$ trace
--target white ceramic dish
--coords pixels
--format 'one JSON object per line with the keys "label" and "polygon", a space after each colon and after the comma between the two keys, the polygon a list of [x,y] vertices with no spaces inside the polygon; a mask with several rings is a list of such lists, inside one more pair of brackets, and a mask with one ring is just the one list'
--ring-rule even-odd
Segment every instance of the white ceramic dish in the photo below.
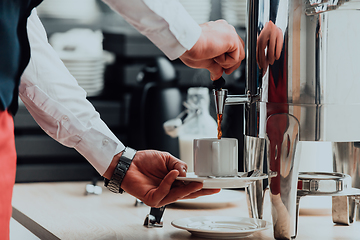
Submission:
{"label": "white ceramic dish", "polygon": [[246,237],[258,231],[261,231],[267,229],[271,226],[271,223],[260,219],[246,218],[241,217],[225,216],[203,216],[201,217],[192,217],[175,220],[170,223],[175,227],[180,228],[188,231],[195,236],[207,238],[218,239],[230,239]]}
{"label": "white ceramic dish", "polygon": [[243,188],[247,186],[251,183],[257,180],[259,180],[267,178],[267,174],[261,173],[255,177],[245,177],[246,173],[244,172],[240,172],[239,171],[238,176],[232,177],[200,177],[196,175],[192,172],[188,173],[186,177],[178,177],[175,179],[187,182],[202,182],[203,184],[203,188],[206,189],[228,188]]}
{"label": "white ceramic dish", "polygon": [[193,199],[187,199],[179,200],[174,203],[174,205],[183,207],[196,208],[222,208],[227,206],[232,203],[235,203],[241,201],[245,199],[245,192],[236,190],[222,189],[219,193],[211,195],[201,196],[197,198]]}

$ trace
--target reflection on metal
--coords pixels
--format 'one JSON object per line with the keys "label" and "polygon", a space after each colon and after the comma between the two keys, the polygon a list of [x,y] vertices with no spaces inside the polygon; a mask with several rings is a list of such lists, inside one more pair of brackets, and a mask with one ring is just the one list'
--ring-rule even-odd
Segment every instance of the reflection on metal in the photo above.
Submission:
{"label": "reflection on metal", "polygon": [[[251,137],[249,136],[245,136],[244,143],[244,170],[247,172],[253,170],[258,170],[263,173],[264,150],[265,148],[265,139]],[[249,217],[255,218],[262,219],[263,213],[263,204],[265,192],[263,185],[263,180],[259,180],[252,183],[246,187],[246,191],[247,201],[249,208]]]}
{"label": "reflection on metal", "polygon": [[[349,215],[350,210],[349,207],[350,199],[353,200],[353,197],[360,194],[360,189],[351,188],[351,178],[348,174],[340,173],[312,172],[305,172],[303,173],[299,173],[298,181],[297,202],[297,207],[296,211],[297,219],[298,222],[299,210],[299,206],[300,198],[304,196],[319,195],[333,196],[332,199],[332,217],[334,223],[349,225],[351,222]],[[297,224],[296,227],[297,230]]]}
{"label": "reflection on metal", "polygon": [[272,205],[272,213],[274,233],[274,237],[277,239],[289,239],[296,236],[296,201],[297,193],[298,171],[300,155],[300,150],[297,146],[299,138],[299,124],[296,118],[288,114],[280,113],[282,114],[273,114],[267,119],[266,126],[267,153],[268,165],[269,170],[277,173],[276,177],[269,177],[270,193],[270,197]]}
{"label": "reflection on metal", "polygon": [[[333,156],[333,160],[334,162],[333,167],[335,172],[340,172],[345,173],[351,176],[352,180],[352,187],[360,189],[360,146],[359,142],[354,143],[352,142],[332,142]],[[343,202],[343,206],[342,209],[348,209],[346,218],[348,222],[343,224],[350,224],[355,220],[360,222],[360,207],[356,203],[355,198],[348,198],[347,202]],[[333,199],[333,203],[335,200],[339,205],[341,201],[340,199]],[[335,218],[334,222],[338,222]]]}
{"label": "reflection on metal", "polygon": [[[274,223],[274,237],[280,239],[289,239],[296,236],[296,214],[297,164],[300,151],[296,146],[298,141],[360,142],[360,128],[356,127],[360,116],[360,85],[357,60],[360,55],[360,47],[356,39],[360,39],[360,15],[356,9],[360,9],[360,1],[348,0],[247,0],[248,14],[246,48],[246,95],[258,97],[256,101],[250,100],[245,107],[245,127],[244,132],[247,139],[255,138],[253,142],[260,142],[256,139],[266,139],[268,168]],[[262,208],[258,206],[259,199],[257,190],[249,190],[248,195],[250,215],[261,217]],[[251,166],[257,159],[255,152],[258,148],[250,148],[245,145],[245,165]],[[352,181],[353,187],[360,183],[358,178]],[[336,169],[337,172],[347,173],[345,169]],[[347,164],[351,164],[351,159],[346,159]]]}
{"label": "reflection on metal", "polygon": [[226,89],[224,89],[216,90],[214,88],[213,92],[215,104],[216,114],[223,114],[225,106],[225,102],[227,98],[228,94],[228,90]]}
{"label": "reflection on metal", "polygon": [[166,206],[166,205],[159,208],[157,208],[151,207],[150,212],[146,217],[143,225],[148,228],[161,227],[163,227],[163,216]]}
{"label": "reflection on metal", "polygon": [[[265,121],[270,114],[282,112],[292,114],[300,123],[300,141],[318,141],[347,142],[360,140],[360,128],[351,128],[357,124],[357,117],[345,117],[351,112],[356,115],[360,113],[360,96],[355,89],[360,89],[360,81],[356,81],[357,77],[357,60],[360,53],[360,48],[355,39],[360,38],[360,32],[353,29],[359,29],[358,24],[360,17],[357,10],[349,10],[353,6],[357,6],[360,2],[352,1],[347,2],[341,7],[334,11],[308,16],[304,12],[307,6],[310,6],[309,1],[297,0],[248,0],[248,6],[249,16],[247,32],[247,67],[246,76],[247,86],[246,93],[252,96],[258,95],[260,101],[251,101],[245,112],[245,135],[265,138]],[[348,7],[344,11],[342,7]],[[342,124],[338,124],[341,120]]]}
{"label": "reflection on metal", "polygon": [[298,189],[298,195],[304,196],[309,195],[323,195],[334,194],[345,191],[351,187],[351,178],[348,174],[340,173],[313,172],[308,172],[304,173],[299,173],[298,184],[297,183]]}
{"label": "reflection on metal", "polygon": [[354,216],[350,214],[354,213],[355,208],[351,207],[353,202],[355,207],[355,202],[350,198],[347,196],[333,196],[332,199],[332,218],[334,223],[346,225],[350,225],[354,220]]}
{"label": "reflection on metal", "polygon": [[318,14],[338,9],[343,10],[357,10],[360,8],[359,1],[353,0],[309,0],[308,6],[306,7],[305,14],[309,16]]}
{"label": "reflection on metal", "polygon": [[[244,157],[246,170],[262,169],[263,140],[266,140],[268,171],[274,228],[274,236],[278,239],[289,239],[296,236],[296,206],[305,192],[303,188],[297,198],[298,163],[301,150],[298,141],[323,141],[334,142],[334,159],[335,171],[353,176],[352,187],[360,186],[358,161],[356,149],[354,155],[342,157],[343,152],[353,153],[353,150],[339,150],[342,143],[353,145],[360,140],[360,129],[357,125],[360,117],[360,83],[358,75],[358,56],[360,56],[360,46],[357,41],[360,37],[360,14],[355,10],[360,9],[360,0],[247,0],[248,13],[246,47],[246,95],[228,96],[214,102],[228,105],[245,103],[245,146]],[[247,191],[250,217],[262,218],[263,189],[259,182],[248,187]],[[357,197],[349,196],[349,206],[348,217],[353,217],[353,206],[359,201]],[[319,182],[309,180],[309,192],[313,194],[315,190],[322,191],[324,186],[310,186]],[[346,166],[354,166],[355,173],[349,172]],[[340,191],[339,186],[333,186],[334,191]],[[326,194],[336,194],[330,191]]]}

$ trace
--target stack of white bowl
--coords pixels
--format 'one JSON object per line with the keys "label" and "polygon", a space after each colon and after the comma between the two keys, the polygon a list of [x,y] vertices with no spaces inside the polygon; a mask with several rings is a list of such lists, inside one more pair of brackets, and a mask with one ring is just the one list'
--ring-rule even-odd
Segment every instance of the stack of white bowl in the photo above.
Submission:
{"label": "stack of white bowl", "polygon": [[92,20],[100,15],[100,10],[95,0],[46,0],[41,3],[37,8],[38,15],[41,17],[61,19],[67,19],[83,21],[87,21]]}
{"label": "stack of white bowl", "polygon": [[104,87],[104,72],[106,59],[106,55],[102,48],[102,33],[98,31],[95,32],[89,29],[73,29],[64,33],[54,33],[49,40],[50,43],[57,52],[70,73],[74,76],[78,83],[87,93],[88,97],[98,96],[102,91]]}
{"label": "stack of white bowl", "polygon": [[236,27],[245,27],[246,23],[247,11],[247,0],[221,0],[221,10],[222,16],[227,22]]}
{"label": "stack of white bowl", "polygon": [[203,23],[208,22],[210,18],[211,8],[211,0],[179,0],[180,2],[184,7],[193,19],[199,24]]}

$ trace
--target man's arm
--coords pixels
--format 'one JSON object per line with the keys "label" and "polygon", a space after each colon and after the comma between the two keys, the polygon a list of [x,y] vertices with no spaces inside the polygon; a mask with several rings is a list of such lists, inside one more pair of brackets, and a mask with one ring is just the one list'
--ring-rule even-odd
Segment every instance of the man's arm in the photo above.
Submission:
{"label": "man's arm", "polygon": [[78,84],[76,80],[69,72],[59,58],[57,54],[48,43],[46,33],[41,23],[34,10],[28,20],[27,28],[29,41],[31,50],[31,58],[29,64],[22,75],[21,82],[19,89],[19,95],[32,116],[47,134],[64,145],[69,147],[73,147],[89,161],[102,176],[107,169],[114,156],[125,148],[124,146],[101,119],[90,102],[86,98],[86,93]]}
{"label": "man's arm", "polygon": [[[31,60],[22,77],[19,92],[20,97],[33,117],[46,133],[62,144],[74,148],[86,158],[103,177],[110,178],[119,159],[124,146],[109,129],[92,106],[86,99],[86,92],[79,86],[58,57],[56,53],[48,43],[46,35],[41,23],[34,10],[28,21],[28,33],[31,51]],[[126,191],[150,206],[162,206],[182,198],[193,198],[199,196],[219,192],[215,189],[202,190],[202,183],[191,183],[187,185],[175,180],[177,176],[186,176],[186,164],[167,153],[153,150],[137,151],[131,165],[123,180],[121,187]]]}
{"label": "man's arm", "polygon": [[179,1],[175,0],[102,0],[106,3],[115,11],[117,12],[127,21],[156,45],[170,60],[174,60],[183,54],[187,50],[191,49],[199,38],[201,33],[201,28],[185,10]]}
{"label": "man's arm", "polygon": [[226,21],[222,20],[202,24],[199,26],[186,11],[178,0],[104,0],[103,1],[120,14],[141,33],[147,37],[172,60],[179,58],[188,66],[194,68],[204,68],[209,70],[211,75],[211,79],[215,80],[221,77],[222,73],[230,74],[240,66],[241,62],[245,57],[244,44],[236,32],[233,26],[229,25]]}

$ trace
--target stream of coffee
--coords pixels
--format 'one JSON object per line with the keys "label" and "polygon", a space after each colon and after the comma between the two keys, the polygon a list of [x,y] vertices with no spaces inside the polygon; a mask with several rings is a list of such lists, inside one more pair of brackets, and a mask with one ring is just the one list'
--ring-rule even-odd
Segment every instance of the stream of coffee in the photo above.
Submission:
{"label": "stream of coffee", "polygon": [[221,127],[222,117],[223,119],[223,114],[217,114],[217,129],[218,133],[217,138],[220,139],[221,139],[222,135]]}

